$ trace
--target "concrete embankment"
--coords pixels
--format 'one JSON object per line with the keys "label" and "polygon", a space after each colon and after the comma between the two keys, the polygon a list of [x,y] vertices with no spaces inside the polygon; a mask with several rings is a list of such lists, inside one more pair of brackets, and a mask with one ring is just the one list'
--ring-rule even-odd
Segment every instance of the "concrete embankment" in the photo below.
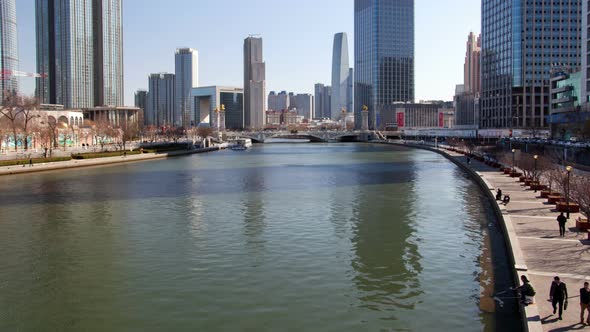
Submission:
{"label": "concrete embankment", "polygon": [[0,167],[0,176],[39,172],[54,171],[69,169],[118,164],[153,160],[194,154],[211,152],[220,150],[222,148],[215,147],[188,150],[182,150],[163,153],[148,153],[136,155],[90,159],[74,160],[59,162],[35,164],[31,167],[28,165],[21,165]]}
{"label": "concrete embankment", "polygon": [[[467,164],[467,157],[458,153],[422,145],[390,143],[401,146],[424,149],[443,155],[463,169],[479,184],[489,198],[503,228],[513,270],[515,284],[519,283],[519,277],[526,274],[537,292],[535,304],[522,308],[523,324],[524,331],[558,331],[585,328],[580,323],[578,289],[582,287],[584,281],[590,280],[588,266],[590,266],[590,243],[587,239],[587,233],[576,230],[574,221],[581,215],[573,213],[567,226],[569,230],[564,238],[559,237],[555,206],[550,205],[540,198],[539,194],[527,188],[516,179],[506,176],[497,169],[475,160]],[[563,320],[558,320],[558,315],[554,315],[551,303],[547,301],[553,276],[558,276],[568,284],[571,298],[569,308],[563,315]],[[510,195],[512,201],[506,206],[495,201],[495,191],[499,187],[504,193]]]}

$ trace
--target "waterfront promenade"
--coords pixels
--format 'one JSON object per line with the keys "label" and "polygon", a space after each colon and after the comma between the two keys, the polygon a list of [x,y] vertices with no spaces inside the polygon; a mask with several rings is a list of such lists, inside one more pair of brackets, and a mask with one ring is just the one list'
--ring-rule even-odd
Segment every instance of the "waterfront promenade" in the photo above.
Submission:
{"label": "waterfront promenade", "polygon": [[42,163],[35,164],[31,167],[28,165],[20,165],[0,167],[0,176],[39,172],[63,170],[68,169],[108,165],[152,160],[178,156],[209,152],[219,150],[219,147],[214,147],[210,148],[203,148],[191,150],[182,150],[163,153],[147,153],[135,155],[99,158],[94,159],[72,160],[60,162]]}
{"label": "waterfront promenade", "polygon": [[[517,179],[508,177],[496,169],[474,160],[467,166],[466,156],[450,151],[443,151],[456,161],[473,170],[488,184],[489,189],[493,192],[498,188],[511,197],[511,202],[506,206],[498,202],[508,231],[519,275],[527,275],[537,293],[536,304],[527,308],[530,331],[551,331],[590,330],[590,326],[583,326],[580,321],[579,289],[583,286],[583,282],[590,280],[590,244],[587,233],[576,232],[575,220],[580,214],[572,214],[567,226],[568,231],[565,238],[560,238],[556,219],[559,214],[554,210],[556,206],[546,204],[546,199],[541,199],[540,194],[525,188]],[[558,320],[558,315],[553,315],[553,311],[549,298],[549,289],[554,276],[559,276],[567,285],[570,298],[568,310],[564,313],[562,321]]]}

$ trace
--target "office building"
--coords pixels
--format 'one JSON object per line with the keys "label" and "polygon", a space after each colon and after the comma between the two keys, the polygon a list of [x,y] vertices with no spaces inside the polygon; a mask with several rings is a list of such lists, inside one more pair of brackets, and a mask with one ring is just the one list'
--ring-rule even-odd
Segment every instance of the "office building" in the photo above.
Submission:
{"label": "office building", "polygon": [[123,41],[121,0],[72,0],[66,1],[44,0],[36,0],[37,67],[37,72],[43,75],[37,82],[37,94],[43,104],[61,104],[68,108],[84,108],[108,105],[121,107],[124,103],[123,80]]}
{"label": "office building", "polygon": [[148,96],[148,92],[145,90],[140,89],[135,92],[135,101],[134,105],[145,113],[147,110]]}
{"label": "office building", "polygon": [[199,86],[198,71],[198,51],[191,48],[180,48],[176,50],[175,57],[175,91],[176,95],[175,100],[175,114],[174,125],[178,127],[190,127],[191,121],[191,90]]}
{"label": "office building", "polygon": [[314,93],[315,91],[314,98],[314,118],[320,119],[325,118],[331,118],[331,86],[325,86],[324,84],[316,83],[314,89]]}
{"label": "office building", "polygon": [[346,107],[347,113],[351,114],[354,113],[354,69],[349,67],[349,71],[347,85],[347,105]]}
{"label": "office building", "polygon": [[146,125],[151,125],[160,127],[167,126],[174,126],[175,112],[175,75],[171,73],[157,73],[149,75],[149,84],[147,108],[147,112],[145,112],[144,119]]}
{"label": "office building", "polygon": [[314,117],[314,104],[313,99],[314,99],[313,95],[309,94],[298,94],[295,96],[297,113],[305,119],[312,120]]}
{"label": "office building", "polygon": [[349,55],[347,33],[337,33],[334,37],[332,67],[332,82],[331,115],[331,120],[337,120],[341,118],[342,114],[341,110],[348,107],[348,102],[350,98],[348,97],[349,87],[348,89],[350,71],[349,62]]}
{"label": "office building", "polygon": [[216,128],[218,123],[222,119],[215,110],[221,110],[223,105],[225,109],[225,128],[231,130],[243,130],[245,125],[244,100],[244,90],[240,88],[219,86],[196,87],[191,90],[191,103],[192,107],[191,114],[191,119],[192,125],[199,126],[209,126]]}
{"label": "office building", "polygon": [[263,38],[249,37],[244,40],[244,126],[248,129],[263,129],[266,121],[266,95],[265,64],[263,58]]}
{"label": "office building", "polygon": [[354,7],[355,40],[354,95],[355,127],[360,130],[362,122],[362,106],[367,105],[369,114],[369,128],[373,129],[381,126],[381,112],[391,108],[395,102],[413,102],[415,93],[414,88],[414,0],[355,0]]}
{"label": "office building", "polygon": [[470,93],[465,93],[463,84],[457,85],[454,99],[455,109],[455,128],[460,129],[477,129],[479,122],[479,98],[477,95]]}
{"label": "office building", "polygon": [[[449,112],[448,106],[443,103],[410,103],[406,104],[402,103],[396,103],[390,108],[384,109],[382,115],[382,124],[380,129],[396,129],[400,130],[409,129],[438,128],[445,128],[445,114]],[[452,120],[447,120],[450,125]]]}
{"label": "office building", "polygon": [[588,127],[588,123],[590,123],[590,104],[583,101],[584,92],[582,88],[584,82],[582,71],[570,73],[563,71],[556,71],[551,80],[551,113],[548,119],[552,137],[561,139],[568,140],[572,137],[583,137],[587,135]]}
{"label": "office building", "polygon": [[18,39],[17,28],[16,5],[15,0],[2,0],[0,3],[0,103],[5,100],[4,91],[18,92],[18,78],[10,73],[18,70],[19,61],[18,56]]}
{"label": "office building", "polygon": [[575,0],[552,1],[508,0],[482,0],[481,73],[480,128],[485,129],[505,128],[510,129],[548,129],[547,117],[550,112],[551,73],[553,68],[558,67],[572,70],[579,67],[581,63],[581,8],[583,1]]}

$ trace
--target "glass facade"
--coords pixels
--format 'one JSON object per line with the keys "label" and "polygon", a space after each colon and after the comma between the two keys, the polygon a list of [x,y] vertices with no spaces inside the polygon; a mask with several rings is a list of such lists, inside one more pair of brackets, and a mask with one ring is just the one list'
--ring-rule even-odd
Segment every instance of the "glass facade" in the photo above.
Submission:
{"label": "glass facade", "polygon": [[348,93],[348,86],[350,70],[349,69],[349,61],[348,38],[346,33],[337,33],[334,37],[332,67],[332,87],[331,109],[330,116],[332,120],[336,120],[340,119],[342,115],[341,112],[342,108],[346,108],[349,112],[348,103],[349,98]]}
{"label": "glass facade", "polygon": [[18,91],[18,77],[9,74],[9,72],[18,70],[18,55],[17,28],[16,7],[15,0],[2,0],[0,3],[0,72],[2,73],[0,79],[0,101],[3,101],[5,97],[4,94],[5,91]]}
{"label": "glass facade", "polygon": [[243,96],[243,92],[225,92],[221,91],[220,94],[220,104],[225,106],[225,128],[232,130],[242,130],[244,127],[244,111]]}
{"label": "glass facade", "polygon": [[37,93],[42,103],[63,105],[67,108],[85,108],[97,106],[120,106],[124,105],[123,94],[123,48],[121,0],[36,0],[37,66],[38,72],[47,76],[37,80]]}
{"label": "glass facade", "polygon": [[581,2],[576,0],[556,1],[513,0],[482,0],[482,90],[480,127],[485,128],[547,128],[545,119],[550,110],[550,85],[551,73],[556,69],[575,69],[580,67],[581,31]]}
{"label": "glass facade", "polygon": [[149,86],[147,106],[147,112],[145,112],[144,119],[146,125],[152,125],[160,127],[165,126],[172,126],[173,122],[175,90],[175,75],[170,73],[156,73],[149,76]]}
{"label": "glass facade", "polygon": [[360,128],[362,121],[361,109],[364,104],[369,108],[369,127],[372,129],[381,127],[380,115],[382,111],[390,109],[395,103],[404,102],[413,102],[415,93],[414,88],[414,0],[355,0],[355,55],[354,106],[356,127]]}
{"label": "glass facade", "polygon": [[198,54],[197,50],[186,48],[181,49],[177,49],[175,56],[175,65],[176,87],[175,126],[191,127],[191,92],[192,88],[198,87]]}

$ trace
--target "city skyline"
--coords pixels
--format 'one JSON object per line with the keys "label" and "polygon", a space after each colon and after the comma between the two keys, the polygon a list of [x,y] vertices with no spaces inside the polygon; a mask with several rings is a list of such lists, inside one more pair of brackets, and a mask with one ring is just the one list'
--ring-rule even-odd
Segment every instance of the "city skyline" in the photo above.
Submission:
{"label": "city skyline", "polygon": [[[265,60],[267,64],[267,91],[296,91],[302,93],[313,93],[315,82],[331,82],[331,71],[333,35],[338,32],[346,32],[349,36],[349,49],[353,50],[353,2],[342,3],[330,0],[318,4],[305,0],[301,3],[301,7],[280,15],[269,15],[267,20],[252,22],[246,20],[245,14],[263,10],[263,14],[268,12],[270,1],[261,0],[249,7],[245,4],[235,1],[223,4],[209,3],[206,10],[187,10],[185,15],[168,23],[164,29],[161,24],[149,23],[178,14],[172,9],[176,6],[199,7],[191,1],[174,0],[165,7],[155,5],[148,8],[136,0],[128,0],[123,3],[124,38],[125,102],[132,105],[136,89],[147,89],[148,74],[156,72],[174,72],[174,51],[180,47],[190,47],[200,50],[200,78],[202,85],[242,85],[242,51],[243,39],[252,33],[260,33],[265,40]],[[479,34],[480,4],[465,0],[455,0],[456,8],[452,10],[433,0],[416,1],[416,99],[452,99],[455,85],[462,78],[462,63],[460,59],[464,51],[464,35],[472,31]],[[23,71],[35,72],[35,35],[34,0],[17,2],[20,66]],[[228,17],[234,24],[221,27],[216,26],[218,19],[214,13],[228,5],[240,10]],[[284,19],[292,20],[293,16],[306,16],[307,26],[281,24]],[[21,91],[26,94],[34,93],[34,81],[29,79],[21,79]],[[438,57],[443,65],[439,66],[431,60],[429,49],[437,48]],[[433,24],[443,25],[439,32],[427,28]],[[208,31],[202,34],[190,34],[185,31]],[[311,14],[306,8],[316,8]],[[448,17],[458,17],[462,20],[452,20]],[[350,51],[351,63],[354,57]],[[329,12],[335,15],[325,15]]]}

